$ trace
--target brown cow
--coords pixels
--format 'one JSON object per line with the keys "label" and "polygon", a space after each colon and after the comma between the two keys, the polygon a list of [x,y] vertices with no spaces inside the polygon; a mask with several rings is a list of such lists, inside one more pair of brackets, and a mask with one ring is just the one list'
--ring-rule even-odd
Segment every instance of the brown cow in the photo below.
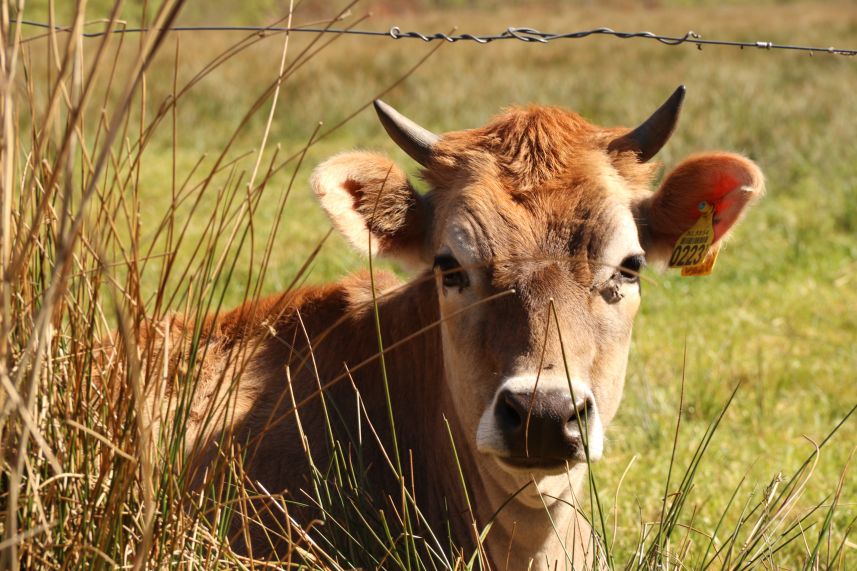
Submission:
{"label": "brown cow", "polygon": [[[668,174],[656,193],[648,190],[656,168],[649,162],[673,131],[685,92],[682,86],[637,129],[599,127],[564,109],[536,106],[509,109],[482,128],[434,135],[378,100],[375,107],[390,137],[419,164],[431,191],[417,194],[401,169],[385,156],[362,151],[336,155],[313,172],[312,187],[336,227],[359,249],[403,261],[420,272],[406,284],[386,273],[364,274],[321,287],[301,288],[209,319],[203,329],[204,360],[189,419],[188,442],[199,446],[195,465],[206,468],[225,431],[245,449],[245,477],[260,489],[305,500],[312,470],[326,470],[339,438],[340,457],[363,467],[386,514],[402,513],[402,495],[414,496],[422,514],[410,523],[421,537],[434,537],[438,551],[447,550],[447,523],[457,545],[477,549],[476,531],[492,522],[479,555],[494,569],[551,568],[594,561],[590,526],[575,508],[588,463],[602,456],[605,429],[615,414],[622,394],[633,321],[641,300],[639,273],[645,262],[664,265],[678,237],[699,218],[699,202],[713,203],[715,241],[723,239],[763,188],[762,173],[749,159],[720,151],[691,156]],[[256,554],[272,537],[255,528],[238,539]],[[187,336],[187,326],[176,320],[166,329],[173,338]],[[404,487],[393,470],[398,457],[404,470]],[[286,517],[276,508],[267,521]],[[214,411],[219,422],[204,424]],[[386,349],[379,358],[379,336]]]}

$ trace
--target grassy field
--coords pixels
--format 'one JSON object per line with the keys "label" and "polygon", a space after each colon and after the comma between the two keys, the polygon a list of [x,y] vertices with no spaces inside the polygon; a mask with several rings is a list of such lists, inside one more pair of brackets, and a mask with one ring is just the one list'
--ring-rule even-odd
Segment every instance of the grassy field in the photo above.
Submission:
{"label": "grassy field", "polygon": [[[851,417],[814,458],[818,445],[857,403],[857,58],[751,49],[662,45],[654,41],[597,37],[540,44],[513,42],[441,45],[382,38],[291,36],[286,63],[306,61],[288,74],[279,91],[265,147],[261,149],[285,39],[280,33],[254,39],[196,82],[198,74],[244,38],[246,32],[167,33],[123,115],[120,104],[142,46],[140,36],[114,37],[96,67],[98,39],[82,40],[62,73],[66,34],[29,40],[21,45],[17,72],[3,108],[14,112],[5,130],[4,207],[12,212],[3,235],[5,270],[25,234],[33,232],[36,244],[17,278],[4,278],[2,376],[7,393],[3,400],[3,544],[6,565],[20,557],[27,566],[144,565],[150,548],[156,566],[196,551],[193,544],[169,553],[161,537],[176,532],[166,508],[156,510],[157,531],[147,535],[145,470],[98,471],[92,462],[111,449],[91,433],[103,433],[79,385],[89,364],[79,355],[127,315],[148,317],[200,307],[199,300],[230,307],[250,296],[280,291],[297,282],[325,283],[367,264],[334,234],[306,182],[312,166],[335,152],[359,148],[383,150],[413,171],[415,166],[387,139],[368,105],[378,95],[428,128],[439,131],[479,126],[504,106],[533,102],[568,106],[600,125],[637,124],[679,84],[687,85],[688,94],[679,129],[659,156],[667,168],[695,151],[722,149],[742,152],[762,166],[769,193],[740,226],[710,278],[690,279],[650,271],[636,328],[623,404],[609,431],[605,459],[594,467],[603,503],[610,515],[616,562],[632,561],[641,531],[659,520],[673,452],[673,479],[688,466],[703,433],[737,386],[737,394],[700,464],[672,548],[676,567],[699,568],[707,539],[726,513],[716,541],[723,542],[741,520],[743,507],[765,497],[778,477],[789,478],[811,457],[813,473],[790,515],[793,522],[821,503],[772,561],[786,569],[804,568],[823,527],[831,561],[815,560],[813,567],[847,569],[857,566],[857,480],[846,469],[857,442],[857,419]],[[857,5],[853,2],[622,2],[537,5],[414,5],[408,10],[357,3],[341,23],[367,29],[494,33],[513,25],[560,32],[603,26],[681,36],[690,29],[712,38],[857,48]],[[267,2],[240,8],[189,2],[178,21],[265,24],[285,18],[289,6]],[[296,25],[334,16],[338,9],[309,1],[294,13]],[[114,117],[123,117],[99,177],[90,177]],[[64,233],[82,204],[80,238],[63,250]],[[105,522],[130,529],[121,541],[89,527]],[[134,1],[120,15],[130,23],[153,20]],[[87,8],[86,21],[109,17],[110,4],[94,2]],[[47,20],[48,8],[36,2],[24,10],[25,19]],[[88,98],[69,138],[66,123],[84,92]],[[234,557],[199,559],[197,566],[238,565]],[[55,475],[43,448],[52,449],[67,476]],[[682,376],[685,380],[678,445],[674,444]],[[34,228],[37,202],[44,195],[51,206]],[[32,422],[44,434],[45,446],[26,435]],[[73,13],[65,6],[57,8],[57,21],[71,23]],[[65,488],[39,488],[47,478],[59,478]],[[66,161],[57,158],[67,138],[74,139]],[[69,262],[52,291],[58,260]],[[113,444],[137,449],[140,435]],[[48,130],[38,131],[56,95]],[[24,38],[43,35],[39,29],[22,28]],[[828,525],[823,523],[835,496],[837,506]],[[41,186],[56,173],[57,191]],[[75,512],[75,506],[87,506],[100,516]],[[83,195],[91,181],[93,194],[84,206]]]}

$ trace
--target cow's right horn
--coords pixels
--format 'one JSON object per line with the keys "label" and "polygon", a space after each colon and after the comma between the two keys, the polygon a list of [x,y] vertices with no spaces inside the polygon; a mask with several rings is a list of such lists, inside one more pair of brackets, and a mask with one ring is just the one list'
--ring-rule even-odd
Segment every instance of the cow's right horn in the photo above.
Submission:
{"label": "cow's right horn", "polygon": [[664,146],[674,131],[681,109],[686,90],[684,85],[680,85],[666,101],[645,121],[639,126],[613,142],[609,148],[623,149],[629,147],[636,150],[640,162],[646,162],[656,155],[659,150]]}
{"label": "cow's right horn", "polygon": [[409,119],[381,100],[374,100],[374,107],[384,128],[395,143],[412,158],[423,166],[427,166],[434,145],[440,137]]}

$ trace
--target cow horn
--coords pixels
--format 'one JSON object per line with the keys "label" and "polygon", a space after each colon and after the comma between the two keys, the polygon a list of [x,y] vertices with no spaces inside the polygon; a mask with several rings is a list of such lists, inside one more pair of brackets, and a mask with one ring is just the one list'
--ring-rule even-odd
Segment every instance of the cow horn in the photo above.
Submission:
{"label": "cow horn", "polygon": [[397,111],[392,107],[377,98],[374,102],[374,107],[383,126],[394,142],[412,158],[420,164],[426,166],[431,155],[434,144],[439,140],[439,136],[420,126]]}
{"label": "cow horn", "polygon": [[686,89],[684,85],[680,85],[664,103],[644,122],[632,131],[622,136],[611,144],[610,148],[632,148],[637,151],[640,162],[646,162],[656,155],[661,148],[665,145],[675,129],[685,95]]}

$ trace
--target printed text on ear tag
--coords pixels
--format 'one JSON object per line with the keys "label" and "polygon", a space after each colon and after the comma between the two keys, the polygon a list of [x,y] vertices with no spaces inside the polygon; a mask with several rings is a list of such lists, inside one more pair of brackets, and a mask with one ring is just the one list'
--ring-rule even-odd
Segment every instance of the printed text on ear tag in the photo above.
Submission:
{"label": "printed text on ear tag", "polygon": [[711,274],[715,265],[720,248],[720,243],[719,243],[711,247],[703,261],[699,265],[681,267],[681,276],[687,277],[706,276]]}
{"label": "printed text on ear tag", "polygon": [[[669,263],[669,267],[688,268],[703,265],[714,238],[713,220],[714,208],[710,203],[704,201],[699,203],[700,216],[691,228],[681,235],[675,244]],[[706,275],[712,271],[710,267],[706,273],[692,273],[686,274],[683,270],[682,275]],[[710,265],[712,268],[716,257],[716,252],[714,252]]]}

